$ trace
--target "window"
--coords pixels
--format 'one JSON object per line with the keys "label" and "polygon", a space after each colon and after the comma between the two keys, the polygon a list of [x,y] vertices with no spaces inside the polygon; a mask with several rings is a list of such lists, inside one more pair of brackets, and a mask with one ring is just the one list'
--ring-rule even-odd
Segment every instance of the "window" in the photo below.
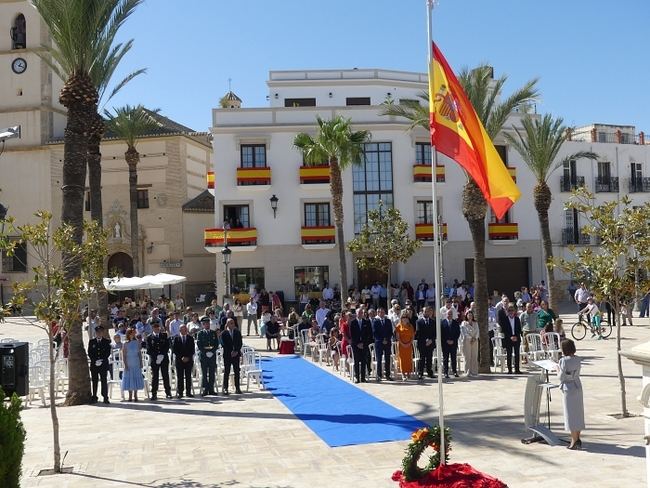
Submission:
{"label": "window", "polygon": [[266,146],[263,144],[250,144],[241,146],[241,168],[261,168],[266,167]]}
{"label": "window", "polygon": [[324,287],[325,283],[329,282],[329,266],[309,266],[307,267],[295,267],[294,272],[295,292],[297,297],[302,291],[311,292],[320,292]]}
{"label": "window", "polygon": [[359,233],[361,229],[367,222],[367,212],[378,207],[380,200],[389,207],[393,206],[392,154],[392,143],[365,143],[364,148],[364,159],[361,165],[353,165],[353,187],[354,221],[355,233]]}
{"label": "window", "polygon": [[503,217],[504,218],[498,219],[491,208],[490,209],[490,223],[497,224],[502,224],[511,223],[511,219],[510,210],[507,211]]}
{"label": "window", "polygon": [[316,106],[316,98],[286,98],[284,104],[285,107],[312,107]]}
{"label": "window", "polygon": [[232,228],[246,228],[250,227],[249,210],[249,205],[224,205],[224,225],[228,224]]}
{"label": "window", "polygon": [[347,97],[346,100],[346,105],[349,106],[367,106],[371,105],[370,97]]}
{"label": "window", "polygon": [[330,214],[330,203],[304,203],[304,217],[305,227],[326,227],[331,225]]}
{"label": "window", "polygon": [[148,189],[137,189],[137,208],[140,209],[145,209],[149,208],[149,198]]}
{"label": "window", "polygon": [[507,146],[503,145],[495,145],[495,148],[505,166],[508,166],[508,155]]}
{"label": "window", "polygon": [[642,167],[641,163],[635,162],[631,162],[631,180],[632,182],[641,184],[642,178]]}
{"label": "window", "polygon": [[85,194],[85,204],[84,202],[85,207],[85,211],[89,211],[91,210],[90,193],[88,190]]}
{"label": "window", "polygon": [[416,224],[433,224],[433,206],[431,200],[427,200],[425,201],[417,201],[416,206]]}
{"label": "window", "polygon": [[430,143],[425,143],[417,142],[416,145],[416,164],[421,165],[431,165],[431,147]]}
{"label": "window", "polygon": [[599,131],[597,134],[598,141],[596,142],[605,143],[606,143],[608,138],[607,135],[607,133]]}
{"label": "window", "polygon": [[15,19],[10,31],[10,36],[12,40],[12,49],[26,49],[26,23],[25,18],[23,14],[18,14]]}
{"label": "window", "polygon": [[13,255],[9,256],[6,252],[2,251],[2,272],[7,273],[23,273],[27,272],[27,248],[25,242],[17,242],[16,238],[11,239],[16,243],[14,248]]}
{"label": "window", "polygon": [[260,290],[265,287],[264,278],[264,268],[230,268],[230,289],[233,294],[246,293],[250,293],[251,289],[256,288]]}
{"label": "window", "polygon": [[598,178],[599,182],[604,183],[610,182],[611,174],[611,166],[610,162],[600,161],[598,163]]}
{"label": "window", "polygon": [[629,133],[625,133],[623,131],[620,135],[620,143],[625,144],[630,144],[631,142],[631,138]]}

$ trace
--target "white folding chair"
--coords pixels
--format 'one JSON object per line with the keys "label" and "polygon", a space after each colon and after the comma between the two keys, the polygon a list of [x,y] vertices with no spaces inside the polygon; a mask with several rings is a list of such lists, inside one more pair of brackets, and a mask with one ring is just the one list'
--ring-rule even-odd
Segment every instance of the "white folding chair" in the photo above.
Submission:
{"label": "white folding chair", "polygon": [[375,349],[375,345],[374,343],[370,343],[369,348],[370,359],[371,369],[371,375],[375,377],[376,378],[378,377],[377,366],[376,354]]}
{"label": "white folding chair", "polygon": [[346,347],[345,369],[351,381],[354,377],[354,359],[352,347],[349,343]]}
{"label": "white folding chair", "polygon": [[418,367],[419,363],[421,360],[420,354],[417,345],[417,340],[413,340],[412,344],[413,350],[413,371],[416,372],[418,371]]}
{"label": "white folding chair", "polygon": [[307,350],[309,348],[311,353],[311,349],[309,337],[309,329],[302,329],[300,332],[300,339],[302,343],[302,353],[305,358],[308,355]]}
{"label": "white folding chair", "polygon": [[525,338],[529,350],[527,356],[529,361],[534,361],[542,359],[545,357],[545,352],[542,343],[541,335],[536,333],[528,333]]}
{"label": "white folding chair", "polygon": [[41,366],[29,366],[29,390],[27,398],[28,404],[31,404],[36,394],[38,393],[42,402],[43,406],[46,406],[45,394],[45,390],[48,384],[47,379]]}
{"label": "white folding chair", "polygon": [[327,365],[329,365],[330,361],[329,352],[323,335],[319,334],[317,337],[316,346],[316,353],[318,357],[319,363],[322,366],[324,357]]}
{"label": "white folding chair", "polygon": [[243,359],[245,372],[245,376],[247,384],[247,391],[249,391],[251,377],[259,385],[260,389],[264,389],[261,362],[261,354],[257,353],[252,350],[244,355]]}
{"label": "white folding chair", "polygon": [[507,355],[505,349],[502,344],[502,338],[496,336],[491,339],[493,348],[493,355],[495,364],[495,368],[499,366],[502,374],[506,365],[506,361]]}
{"label": "white folding chair", "polygon": [[546,349],[545,353],[547,357],[553,359],[554,361],[558,361],[561,354],[560,345],[561,341],[561,337],[559,333],[555,332],[546,333],[546,338],[545,343]]}
{"label": "white folding chair", "polygon": [[112,362],[112,379],[109,375],[108,382],[108,393],[110,398],[112,394],[112,389],[115,384],[120,390],[121,395],[121,399],[124,400],[124,392],[121,387],[121,379],[120,375],[124,370],[124,365],[122,361],[119,357],[119,354],[116,359],[114,354]]}

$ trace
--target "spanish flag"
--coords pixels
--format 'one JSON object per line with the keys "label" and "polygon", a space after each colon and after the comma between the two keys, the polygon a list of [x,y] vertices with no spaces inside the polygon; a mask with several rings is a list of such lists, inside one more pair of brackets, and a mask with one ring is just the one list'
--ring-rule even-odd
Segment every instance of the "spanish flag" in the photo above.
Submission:
{"label": "spanish flag", "polygon": [[502,218],[508,210],[520,196],[520,192],[496,150],[458,80],[439,49],[434,42],[432,59],[429,75],[430,120],[431,140],[437,151],[454,160],[463,167],[475,181],[497,217]]}

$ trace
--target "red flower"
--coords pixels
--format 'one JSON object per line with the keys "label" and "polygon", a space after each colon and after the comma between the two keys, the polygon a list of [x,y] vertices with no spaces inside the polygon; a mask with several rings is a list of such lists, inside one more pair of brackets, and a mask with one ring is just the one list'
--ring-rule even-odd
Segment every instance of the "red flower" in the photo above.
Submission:
{"label": "red flower", "polygon": [[402,471],[400,470],[396,470],[392,475],[391,479],[394,481],[400,481],[402,477]]}

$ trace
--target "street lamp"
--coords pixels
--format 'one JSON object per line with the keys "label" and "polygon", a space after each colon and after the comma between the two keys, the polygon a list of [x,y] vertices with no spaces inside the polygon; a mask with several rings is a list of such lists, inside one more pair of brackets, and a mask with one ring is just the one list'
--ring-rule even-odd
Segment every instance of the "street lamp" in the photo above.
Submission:
{"label": "street lamp", "polygon": [[278,204],[279,199],[274,193],[270,199],[271,208],[272,208],[274,216],[274,220],[276,217],[276,215]]}
{"label": "street lamp", "polygon": [[[0,235],[4,233],[5,225],[5,221],[7,214],[8,210],[5,206],[0,203]],[[4,308],[4,288],[3,283],[6,279],[0,276],[0,306]]]}
{"label": "street lamp", "polygon": [[228,267],[230,263],[232,250],[231,250],[226,243],[224,248],[221,250],[222,258],[225,270],[225,292],[224,297],[222,301],[222,305],[226,305],[225,304],[226,297],[229,297],[230,293],[229,278]]}

